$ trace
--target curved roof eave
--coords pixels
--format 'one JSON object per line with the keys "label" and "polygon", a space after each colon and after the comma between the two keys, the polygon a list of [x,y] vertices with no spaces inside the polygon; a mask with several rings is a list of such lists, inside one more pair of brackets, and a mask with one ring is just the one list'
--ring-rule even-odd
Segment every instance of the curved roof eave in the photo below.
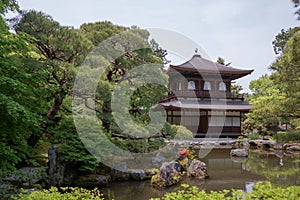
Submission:
{"label": "curved roof eave", "polygon": [[255,70],[246,70],[230,67],[217,63],[211,61],[203,58],[200,55],[196,54],[190,60],[183,63],[179,65],[170,65],[166,72],[167,73],[172,73],[170,69],[173,69],[177,71],[184,72],[192,72],[216,74],[216,73],[221,74],[223,74],[242,75],[237,78],[239,78],[245,76],[252,73]]}

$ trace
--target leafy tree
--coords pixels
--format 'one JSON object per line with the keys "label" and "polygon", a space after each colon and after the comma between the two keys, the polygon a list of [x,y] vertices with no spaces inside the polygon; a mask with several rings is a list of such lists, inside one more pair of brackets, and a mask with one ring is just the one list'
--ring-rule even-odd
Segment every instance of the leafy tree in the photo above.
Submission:
{"label": "leafy tree", "polygon": [[108,21],[103,21],[105,22],[86,23],[82,24],[80,27],[80,32],[86,36],[93,44],[95,46],[97,46],[103,41],[114,35],[122,32],[128,30],[128,28],[112,24],[112,23]]}
{"label": "leafy tree", "polygon": [[[40,59],[43,65],[42,65],[41,70],[43,70],[46,77],[45,81],[43,85],[49,92],[46,99],[49,103],[47,110],[46,116],[50,122],[43,124],[45,133],[48,133],[48,128],[51,124],[55,124],[61,119],[56,117],[58,111],[62,104],[65,97],[70,95],[74,77],[75,77],[75,67],[81,63],[85,56],[92,46],[91,42],[86,38],[77,30],[71,27],[62,26],[57,22],[52,19],[52,17],[41,12],[33,11],[22,12],[20,16],[12,20],[13,26],[17,33],[24,32],[32,37],[28,37],[28,41],[36,47],[38,53],[44,55]],[[36,143],[39,138],[31,138]]]}
{"label": "leafy tree", "polygon": [[[124,149],[134,152],[144,152],[156,145],[155,141],[162,143],[157,134],[155,137],[143,138],[134,137],[122,131],[114,121],[112,112],[110,105],[112,93],[116,85],[123,81],[131,84],[130,70],[137,66],[147,63],[162,63],[162,59],[154,54],[147,41],[149,36],[148,32],[136,27],[128,28],[114,25],[109,22],[100,22],[84,24],[78,29],[61,25],[50,16],[41,12],[33,11],[27,12],[22,12],[20,16],[12,20],[13,26],[18,34],[26,33],[28,43],[33,44],[37,53],[43,55],[39,57],[40,65],[40,76],[44,78],[40,84],[47,93],[43,100],[49,102],[45,105],[41,105],[43,109],[48,110],[43,114],[47,117],[48,122],[41,124],[44,128],[44,133],[50,133],[52,143],[61,143],[62,145],[60,150],[63,154],[65,159],[69,161],[79,163],[82,170],[93,170],[97,165],[97,161],[87,151],[78,137],[76,129],[72,121],[71,104],[71,95],[80,96],[83,100],[87,109],[91,100],[96,102],[96,111],[101,122],[107,137]],[[85,57],[90,50],[106,39],[124,31],[129,31],[135,37],[138,42],[145,44],[145,48],[134,51],[128,51],[122,56],[112,61],[101,58],[101,56],[94,58],[99,60],[107,66],[106,73],[99,81],[96,96],[96,101],[88,94],[82,94],[78,91],[73,90],[73,83],[77,67],[80,66]],[[166,90],[162,86],[145,83],[142,87],[129,89],[134,90],[129,107],[130,113],[135,122],[142,126],[149,122],[149,118],[148,113],[152,106],[156,104],[161,97],[166,94]],[[130,44],[116,44],[117,48],[126,49]],[[30,140],[36,143],[40,135]]]}
{"label": "leafy tree", "polygon": [[168,54],[167,51],[167,50],[161,48],[157,42],[153,39],[151,39],[150,42],[151,48],[153,51],[153,52],[157,57],[162,58],[163,62],[163,64],[167,64],[171,62],[171,61],[166,58],[167,54]]}
{"label": "leafy tree", "polygon": [[300,78],[299,80],[300,72],[300,52],[299,48],[300,44],[300,34],[299,30],[293,34],[288,40],[281,56],[270,68],[275,71],[271,77],[274,82],[283,94],[285,92],[286,98],[281,102],[282,106],[282,111],[281,115],[289,120],[293,125],[298,126],[300,125],[300,99],[299,101],[300,95]]}
{"label": "leafy tree", "polygon": [[8,29],[7,25],[6,27],[5,18],[4,20],[3,15],[9,11],[19,11],[19,7],[16,0],[3,0],[1,1],[0,2],[0,30],[3,31],[7,31]]}
{"label": "leafy tree", "polygon": [[294,29],[283,30],[278,34],[273,42],[274,50],[279,56],[275,62],[269,67],[274,72],[269,76],[265,75],[258,79],[251,82],[250,87],[252,93],[249,97],[249,102],[254,105],[252,112],[247,115],[247,119],[244,124],[245,128],[258,130],[258,132],[275,131],[277,130],[277,125],[281,123],[291,124],[293,129],[300,126],[300,109],[299,111],[300,103],[300,92],[299,72],[300,66],[300,51],[299,53],[300,40],[299,27],[292,28]]}
{"label": "leafy tree", "polygon": [[282,53],[286,46],[287,41],[298,31],[300,30],[300,27],[293,27],[295,28],[290,28],[287,30],[282,29],[280,33],[276,35],[275,39],[272,43],[275,54],[280,55]]}
{"label": "leafy tree", "polygon": [[[162,143],[161,137],[166,137],[171,134],[170,127],[167,123],[162,131],[146,138],[130,135],[121,129],[115,122],[111,106],[111,98],[115,87],[122,82],[133,92],[128,106],[124,107],[124,113],[129,109],[130,115],[134,122],[142,127],[150,122],[149,113],[152,108],[167,92],[163,85],[149,84],[142,79],[142,87],[135,88],[134,75],[130,70],[147,63],[158,63],[162,66],[153,76],[157,79],[162,78],[165,82],[167,79],[162,70],[163,58],[166,54],[155,42],[148,43],[149,32],[134,26],[130,28],[114,25],[108,21],[84,24],[78,29],[66,26],[62,26],[50,16],[44,13],[35,11],[26,11],[10,21],[17,34],[11,34],[6,30],[6,34],[12,37],[18,36],[15,43],[8,40],[5,34],[1,50],[4,56],[0,62],[9,63],[5,66],[18,66],[3,70],[4,78],[13,77],[25,84],[21,85],[13,82],[3,81],[3,91],[0,90],[6,96],[1,103],[1,109],[5,111],[1,118],[5,119],[9,117],[15,118],[18,125],[18,137],[24,137],[19,142],[27,142],[26,146],[15,145],[25,151],[24,155],[16,157],[15,163],[25,159],[34,146],[44,133],[54,143],[59,143],[65,160],[79,164],[82,170],[93,170],[98,164],[95,158],[89,154],[80,140],[72,120],[71,99],[74,95],[81,97],[88,109],[90,101],[96,101],[96,111],[106,136],[122,148],[134,152],[144,152]],[[105,73],[99,80],[95,100],[88,94],[83,94],[78,91],[73,90],[73,83],[77,69],[90,51],[105,40],[122,32],[126,32],[135,38],[135,42],[141,43],[144,48],[133,51],[129,51],[131,43],[117,42],[115,47],[117,51],[121,50],[127,53],[114,60],[105,59],[100,56],[93,58],[99,60],[107,67]],[[22,102],[22,107],[4,105],[13,103],[12,98],[16,98],[16,103]],[[11,120],[2,120],[3,127],[12,127],[8,122],[15,122]],[[15,143],[2,139],[4,147]],[[150,65],[145,70],[144,74],[152,74]],[[12,155],[15,151],[11,150],[7,155],[7,159]],[[138,132],[138,128],[132,127],[133,132]],[[24,117],[27,113],[31,114],[29,118]],[[19,45],[18,38],[25,47]],[[8,91],[8,83],[12,85]],[[25,114],[20,114],[23,108]],[[89,121],[88,117],[82,121]],[[5,47],[11,45],[10,49]]]}
{"label": "leafy tree", "polygon": [[[111,27],[111,24],[104,22],[98,22],[94,24],[84,24],[81,28],[82,31],[88,34],[88,37],[93,41],[97,41],[93,44],[97,45],[105,38],[100,34],[102,33],[106,36],[112,36],[125,30],[124,40],[114,39],[113,47],[116,52],[120,51],[125,52],[123,55],[112,61],[107,61],[107,67],[104,75],[99,82],[96,97],[96,111],[106,133],[111,136],[111,141],[117,141],[119,145],[134,152],[143,152],[147,151],[148,142],[154,145],[154,138],[159,138],[159,133],[158,133],[151,137],[149,133],[142,132],[143,135],[149,135],[149,137],[139,137],[138,132],[142,130],[138,128],[146,125],[150,122],[149,113],[150,109],[165,95],[167,91],[163,86],[152,84],[148,84],[147,81],[134,79],[136,75],[132,70],[136,67],[152,63],[159,63],[161,68],[157,75],[153,74],[154,78],[167,80],[162,70],[162,58],[157,56],[159,55],[163,56],[152,51],[151,46],[148,42],[149,33],[145,30],[140,29],[136,27],[126,28],[118,27],[113,29],[115,32],[105,29],[102,32],[101,27]],[[120,128],[118,124],[115,123],[114,116],[120,114],[112,112],[111,105],[111,100],[115,87],[122,84],[123,89],[118,91],[126,95],[126,92],[132,91],[130,99],[129,105],[119,106],[119,113],[125,113],[129,110],[131,117],[136,124],[135,125],[128,123],[128,119],[127,117],[122,120],[123,125],[133,133],[127,133]],[[150,74],[154,72],[150,66],[144,68],[140,72],[146,75]],[[87,108],[89,107],[88,103],[90,98],[88,94],[77,94],[85,100]],[[131,51],[128,49],[137,44],[141,44],[142,49]],[[135,89],[135,84],[142,82],[142,86]],[[157,53],[161,49],[155,45]],[[127,41],[126,37],[135,38]],[[162,143],[159,139],[158,143]],[[105,63],[105,60],[100,61]]]}
{"label": "leafy tree", "polygon": [[[0,35],[0,122],[1,131],[0,138],[0,149],[1,153],[0,166],[2,170],[12,169],[18,165],[25,162],[30,154],[32,153],[34,144],[32,143],[31,138],[36,136],[41,137],[41,129],[40,125],[44,119],[41,114],[45,112],[42,106],[46,104],[46,102],[43,98],[46,94],[42,87],[43,76],[40,76],[40,64],[37,60],[42,57],[34,52],[34,47],[25,40],[26,36],[23,34],[14,34],[9,32],[7,27],[1,28]],[[17,9],[16,1],[1,1],[1,11],[2,13],[8,10]],[[2,15],[0,16],[3,21]],[[40,105],[40,107],[35,105]]]}
{"label": "leafy tree", "polygon": [[2,16],[3,14],[8,12],[9,11],[18,11],[19,9],[19,8],[18,4],[16,0],[2,0],[0,3],[0,12]]}
{"label": "leafy tree", "polygon": [[280,116],[284,109],[282,108],[281,103],[286,98],[284,93],[283,93],[277,88],[272,79],[268,75],[264,75],[256,80],[251,81],[249,87],[252,93],[248,98],[249,103],[253,105],[252,111],[246,115],[248,119],[243,123],[243,127],[248,131],[252,132],[254,130],[261,134],[265,134],[267,130],[276,131],[276,127],[278,123],[282,120]]}
{"label": "leafy tree", "polygon": [[237,95],[241,94],[241,92],[243,89],[241,85],[237,84],[233,84],[231,87],[231,94],[234,96],[239,96]]}

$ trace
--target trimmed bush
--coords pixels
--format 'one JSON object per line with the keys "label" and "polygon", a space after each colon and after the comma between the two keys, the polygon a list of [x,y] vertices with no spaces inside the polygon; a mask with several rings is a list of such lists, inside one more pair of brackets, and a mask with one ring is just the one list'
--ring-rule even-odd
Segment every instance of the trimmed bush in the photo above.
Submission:
{"label": "trimmed bush", "polygon": [[274,137],[274,139],[278,142],[300,142],[300,130],[290,130],[286,132],[278,132]]}

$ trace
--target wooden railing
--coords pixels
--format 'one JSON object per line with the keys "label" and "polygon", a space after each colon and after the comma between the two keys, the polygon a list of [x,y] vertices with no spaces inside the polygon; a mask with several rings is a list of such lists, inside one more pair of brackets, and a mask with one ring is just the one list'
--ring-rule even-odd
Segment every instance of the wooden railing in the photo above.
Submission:
{"label": "wooden railing", "polygon": [[244,94],[240,94],[236,95],[231,93],[231,92],[208,91],[192,90],[176,90],[178,91],[173,91],[169,93],[169,96],[184,97],[194,97],[201,98],[220,99],[224,99],[224,98],[233,100],[238,99],[243,101],[244,99]]}

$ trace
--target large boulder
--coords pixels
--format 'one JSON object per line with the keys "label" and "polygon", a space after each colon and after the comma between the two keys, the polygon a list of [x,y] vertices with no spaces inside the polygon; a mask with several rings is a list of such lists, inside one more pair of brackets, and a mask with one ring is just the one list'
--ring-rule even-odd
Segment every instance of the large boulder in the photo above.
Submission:
{"label": "large boulder", "polygon": [[53,145],[48,151],[48,158],[49,162],[48,163],[49,167],[48,168],[49,182],[49,186],[61,186],[63,183],[65,168],[65,163],[62,158],[62,156],[58,151],[58,149],[56,145]]}
{"label": "large boulder", "polygon": [[175,184],[179,182],[181,178],[181,166],[178,162],[173,161],[169,162],[164,162],[159,170],[158,174],[153,176],[151,181],[152,183],[152,184],[160,186],[160,187],[165,186],[170,186]]}
{"label": "large boulder", "polygon": [[44,180],[45,180],[46,170],[46,168],[44,167],[24,167],[18,170],[17,170],[8,176],[2,179],[4,181],[22,185],[23,186],[30,186],[34,184],[38,183]]}
{"label": "large boulder", "polygon": [[231,156],[244,157],[248,157],[248,153],[246,149],[235,149],[231,150],[230,154]]}
{"label": "large boulder", "polygon": [[207,175],[207,170],[206,165],[205,163],[198,160],[193,160],[187,170],[188,176],[196,177],[197,178],[201,179],[205,179],[205,178]]}
{"label": "large boulder", "polygon": [[115,164],[115,169],[113,169],[112,174],[112,179],[115,180],[123,181],[131,179],[130,178],[130,173],[128,167],[127,169],[127,164],[124,162],[120,162]]}
{"label": "large boulder", "polygon": [[163,155],[160,154],[162,153],[158,152],[154,158],[152,160],[152,164],[156,167],[160,166],[164,161],[165,159]]}
{"label": "large boulder", "polygon": [[290,146],[286,148],[286,150],[293,151],[300,151],[300,146],[299,146],[293,145],[295,146]]}
{"label": "large boulder", "polygon": [[146,174],[144,170],[138,169],[132,169],[134,170],[130,170],[130,178],[137,181],[142,181],[146,179]]}

